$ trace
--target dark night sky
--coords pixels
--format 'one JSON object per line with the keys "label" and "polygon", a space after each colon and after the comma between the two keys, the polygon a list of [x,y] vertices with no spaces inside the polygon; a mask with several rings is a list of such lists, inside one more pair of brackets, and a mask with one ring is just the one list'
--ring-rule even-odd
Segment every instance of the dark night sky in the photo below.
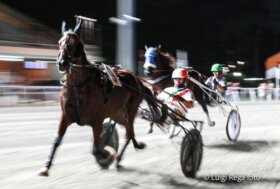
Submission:
{"label": "dark night sky", "polygon": [[60,28],[60,23],[61,25],[62,20],[72,21],[74,24],[74,15],[81,15],[96,18],[99,22],[103,23],[108,22],[108,17],[115,16],[115,0],[98,1],[96,0],[75,0],[77,1],[69,0],[24,0],[20,1],[16,0],[2,0],[0,1],[32,17],[36,18],[42,22],[55,28]]}
{"label": "dark night sky", "polygon": [[[190,64],[203,70],[207,70],[212,63],[219,62],[227,64],[239,60],[244,60],[248,62],[248,75],[255,76],[263,74],[263,65],[265,58],[279,51],[280,49],[279,41],[280,37],[280,2],[276,0],[199,0],[135,0],[137,9],[135,15],[143,20],[136,25],[137,47],[143,49],[145,44],[162,44],[163,49],[172,53],[177,49],[188,50]],[[96,18],[102,27],[103,43],[108,47],[109,51],[115,52],[110,49],[115,44],[109,44],[103,41],[115,42],[116,33],[115,26],[108,21],[109,17],[116,16],[116,0],[82,0],[78,1],[68,0],[3,0],[1,1],[39,20],[43,23],[51,26],[55,29],[60,30],[60,25],[62,20],[66,20],[73,24],[74,20],[73,15],[81,15]]]}

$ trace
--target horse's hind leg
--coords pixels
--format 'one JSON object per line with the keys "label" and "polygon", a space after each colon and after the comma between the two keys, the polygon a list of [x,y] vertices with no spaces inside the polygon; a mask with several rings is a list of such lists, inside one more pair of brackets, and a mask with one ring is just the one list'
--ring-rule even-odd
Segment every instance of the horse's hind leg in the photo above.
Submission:
{"label": "horse's hind leg", "polygon": [[59,125],[57,134],[54,140],[54,142],[52,146],[51,151],[46,162],[45,167],[42,168],[39,173],[40,176],[48,176],[49,174],[49,170],[52,165],[53,160],[57,149],[58,147],[61,143],[63,137],[67,129],[67,128],[70,124],[70,122],[69,122],[63,117]]}
{"label": "horse's hind leg", "polygon": [[146,132],[146,134],[154,133],[153,132],[153,128],[154,122],[150,122],[149,126]]}
{"label": "horse's hind leg", "polygon": [[204,103],[199,102],[199,103],[201,106],[203,110],[207,117],[207,121],[209,126],[215,126],[215,121],[211,121],[211,118],[210,118],[208,110],[206,104]]}
{"label": "horse's hind leg", "polygon": [[[134,148],[139,149],[144,149],[146,145],[145,144],[141,142],[137,142],[135,138],[134,127],[134,125],[133,125],[139,104],[135,103],[136,104],[132,104],[127,108],[128,120],[127,124],[125,124],[126,130],[126,137],[127,139],[131,139],[133,143],[134,147]],[[152,123],[150,126],[152,127]]]}
{"label": "horse's hind leg", "polygon": [[133,141],[134,148],[139,149],[144,149],[146,146],[146,144],[142,142],[137,142],[135,138],[132,138],[132,143]]}
{"label": "horse's hind leg", "polygon": [[122,159],[124,153],[130,141],[130,139],[126,139],[124,145],[118,154],[116,160],[117,161],[116,166],[118,168],[122,167],[120,164],[120,162]]}
{"label": "horse's hind leg", "polygon": [[146,145],[145,144],[141,142],[137,142],[135,138],[134,137],[130,138],[132,137],[126,137],[126,139],[123,147],[118,155],[116,159],[117,161],[117,165],[116,163],[117,168],[120,168],[121,167],[120,162],[122,159],[124,153],[130,141],[131,140],[132,140],[134,147],[134,148],[139,149],[144,149]]}
{"label": "horse's hind leg", "polygon": [[126,130],[126,134],[125,139],[126,137],[125,143],[123,147],[117,157],[117,167],[121,167],[119,164],[123,156],[124,152],[128,145],[131,139],[133,143],[133,144],[136,149],[144,149],[145,146],[147,146],[143,143],[139,142],[139,143],[135,140],[134,127],[133,123],[136,115],[138,106],[135,106],[138,104],[130,104],[130,106],[125,109],[124,110],[122,115],[118,117],[121,124],[125,126]]}

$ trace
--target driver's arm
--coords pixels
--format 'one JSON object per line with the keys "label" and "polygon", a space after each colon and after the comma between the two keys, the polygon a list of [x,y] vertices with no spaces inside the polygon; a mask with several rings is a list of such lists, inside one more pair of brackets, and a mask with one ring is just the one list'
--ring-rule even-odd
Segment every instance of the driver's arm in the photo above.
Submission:
{"label": "driver's arm", "polygon": [[226,90],[226,86],[222,86],[216,79],[213,80],[214,84],[214,87],[220,91],[222,93],[224,93]]}
{"label": "driver's arm", "polygon": [[192,108],[194,106],[193,101],[194,100],[187,100],[182,97],[178,95],[175,96],[175,97],[178,101],[182,102],[184,106],[188,108]]}

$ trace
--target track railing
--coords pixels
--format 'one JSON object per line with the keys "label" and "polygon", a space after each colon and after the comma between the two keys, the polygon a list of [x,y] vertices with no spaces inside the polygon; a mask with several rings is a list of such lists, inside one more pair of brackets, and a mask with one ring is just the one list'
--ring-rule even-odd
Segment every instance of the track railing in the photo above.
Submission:
{"label": "track railing", "polygon": [[60,94],[61,86],[32,86],[12,85],[0,85],[0,106],[13,106],[20,105],[41,104],[45,104],[47,105],[54,104],[58,103]]}
{"label": "track railing", "polygon": [[[49,105],[56,104],[59,102],[61,86],[33,86],[11,85],[0,85],[0,107],[3,106],[32,105],[36,104],[43,105]],[[226,99],[231,102],[250,101],[275,101],[278,93],[279,96],[279,91],[276,90],[276,88],[269,88],[265,89],[257,88],[246,88],[228,87],[226,94]]]}

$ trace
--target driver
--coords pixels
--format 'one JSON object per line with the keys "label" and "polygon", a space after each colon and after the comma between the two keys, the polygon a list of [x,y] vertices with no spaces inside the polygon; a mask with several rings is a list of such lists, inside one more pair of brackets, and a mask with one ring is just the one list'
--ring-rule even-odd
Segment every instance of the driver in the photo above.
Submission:
{"label": "driver", "polygon": [[223,69],[221,64],[216,63],[214,64],[213,64],[211,68],[211,72],[213,73],[213,76],[209,77],[206,81],[205,83],[206,85],[220,94],[224,97],[227,89],[227,81],[225,77],[223,77]]}
{"label": "driver", "polygon": [[[194,106],[194,102],[193,95],[192,91],[186,87],[187,80],[189,79],[189,76],[187,72],[184,68],[179,68],[174,70],[172,74],[172,78],[175,86],[166,88],[157,96],[158,99],[162,101],[170,108],[178,114],[184,117],[186,116],[187,110],[188,109],[193,107]],[[147,132],[148,133],[152,133],[153,129],[151,125]],[[176,116],[179,118],[180,120],[180,116]]]}

